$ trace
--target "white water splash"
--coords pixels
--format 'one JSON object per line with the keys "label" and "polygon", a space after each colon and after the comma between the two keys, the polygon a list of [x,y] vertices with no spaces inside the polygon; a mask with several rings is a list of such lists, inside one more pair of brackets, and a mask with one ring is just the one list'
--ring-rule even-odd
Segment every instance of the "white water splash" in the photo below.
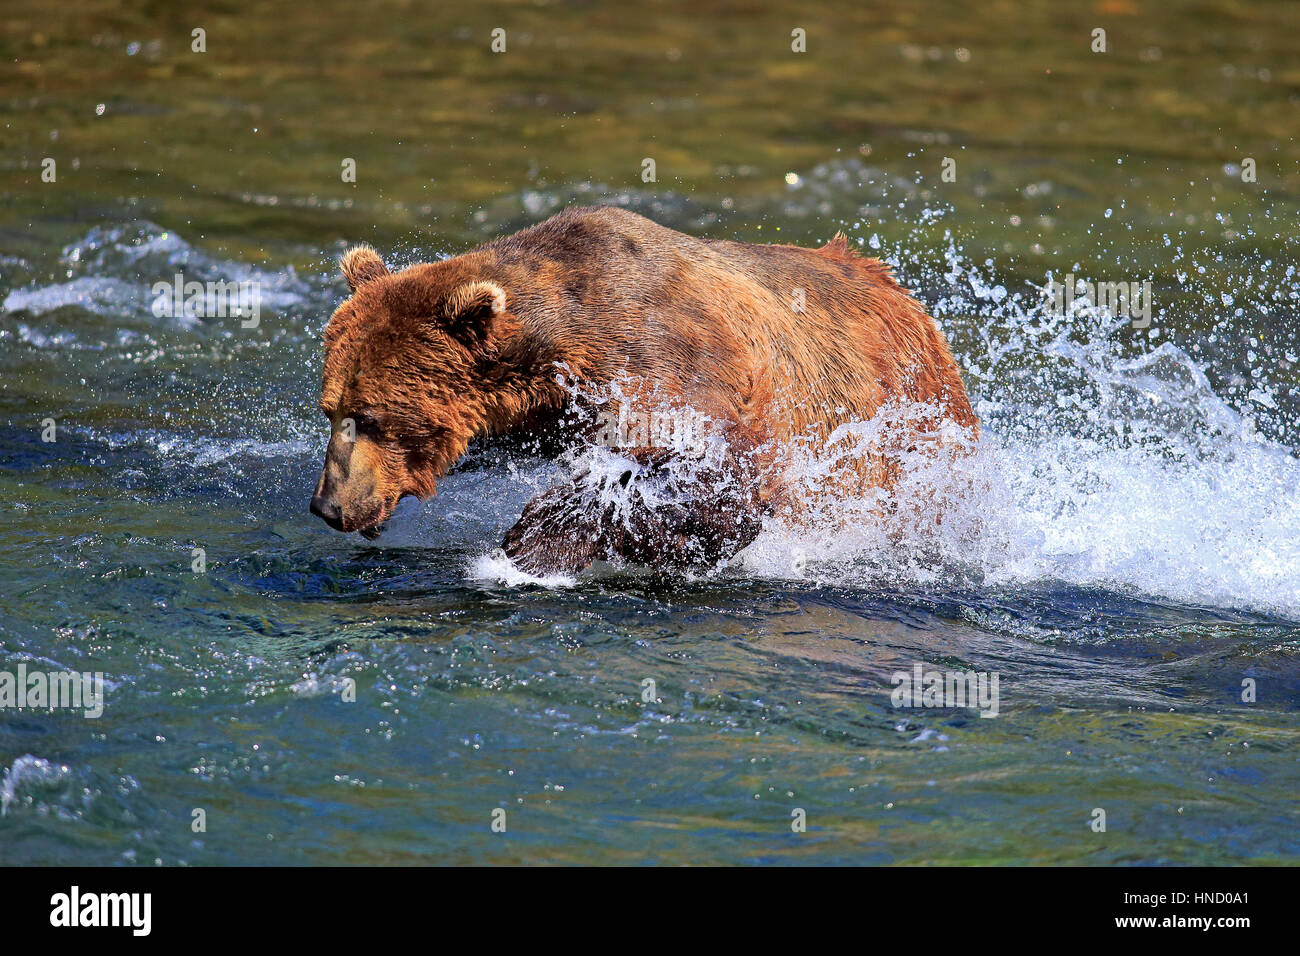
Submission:
{"label": "white water splash", "polygon": [[[153,309],[156,300],[155,283],[173,283],[178,273],[186,283],[231,283],[256,288],[260,308],[269,313],[287,310],[308,300],[313,288],[291,269],[264,269],[242,262],[214,258],[173,233],[145,220],[123,225],[94,227],[84,238],[64,248],[60,263],[68,280],[11,290],[0,304],[0,312],[42,316],[68,306],[96,315],[120,319],[127,317],[193,328],[206,320],[186,312],[159,321]],[[205,301],[198,315],[218,315],[221,302],[211,291],[205,291]]]}
{"label": "white water splash", "polygon": [[495,549],[490,553],[476,557],[469,565],[468,574],[471,580],[496,583],[509,587],[536,586],[554,589],[576,587],[577,579],[571,576],[561,574],[540,576],[534,575],[521,569],[500,549]]}
{"label": "white water splash", "polygon": [[18,800],[20,791],[56,786],[71,774],[70,768],[30,754],[26,754],[18,757],[6,771],[3,779],[0,783],[0,816],[7,815],[9,806]]}

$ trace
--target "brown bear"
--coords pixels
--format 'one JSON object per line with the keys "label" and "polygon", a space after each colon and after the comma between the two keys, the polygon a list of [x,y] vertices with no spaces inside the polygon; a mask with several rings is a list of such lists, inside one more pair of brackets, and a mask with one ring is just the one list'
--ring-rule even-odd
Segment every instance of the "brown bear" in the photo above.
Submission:
{"label": "brown bear", "polygon": [[917,435],[951,422],[974,436],[977,423],[953,357],[934,321],[877,260],[858,257],[841,233],[820,249],[693,238],[616,207],[569,208],[549,220],[452,258],[392,273],[369,246],[353,247],[340,262],[353,295],[336,310],[326,329],[321,407],[333,430],[310,510],[338,530],[375,536],[403,496],[431,497],[438,482],[479,436],[558,434],[572,441],[591,440],[593,417],[573,410],[599,408],[598,393],[624,404],[651,401],[692,410],[716,438],[685,489],[674,464],[691,453],[638,439],[621,453],[627,469],[613,479],[586,471],[533,500],[505,540],[505,552],[529,572],[577,571],[598,559],[624,559],[661,568],[710,566],[752,543],[766,514],[798,514],[800,501],[781,480],[781,450],[796,441],[824,441],[842,424],[869,421],[888,403],[908,403],[930,410],[891,437],[891,446],[850,466],[851,485],[889,485],[901,450],[916,446]]}

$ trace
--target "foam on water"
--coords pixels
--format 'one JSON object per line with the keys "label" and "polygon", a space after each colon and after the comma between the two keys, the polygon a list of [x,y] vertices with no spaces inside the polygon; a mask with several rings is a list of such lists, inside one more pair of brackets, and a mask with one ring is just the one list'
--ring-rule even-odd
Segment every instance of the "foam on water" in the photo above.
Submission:
{"label": "foam on water", "polygon": [[144,447],[162,459],[182,462],[188,467],[205,467],[234,459],[257,458],[275,458],[295,459],[315,452],[315,443],[302,439],[271,441],[250,437],[234,437],[227,439],[208,437],[198,438],[186,435],[149,429],[136,432],[101,432],[95,429],[83,432],[113,450],[132,447]]}
{"label": "foam on water", "polygon": [[[306,300],[312,287],[291,270],[265,270],[248,264],[215,258],[196,248],[171,231],[143,220],[131,224],[96,227],[79,241],[66,247],[59,261],[67,281],[39,284],[9,291],[0,307],[5,312],[25,312],[37,317],[71,305],[95,315],[116,318],[127,317],[156,320],[154,283],[173,283],[179,273],[185,282],[255,284],[261,310],[285,310]],[[202,315],[218,314],[220,303],[213,292],[205,290]],[[187,328],[202,324],[198,317],[184,313],[164,320]]]}
{"label": "foam on water", "polygon": [[495,582],[509,587],[530,586],[537,586],[549,588],[569,588],[576,585],[577,581],[574,577],[562,574],[538,576],[521,569],[500,549],[495,549],[491,552],[474,558],[467,570],[470,579],[485,582]]}
{"label": "foam on water", "polygon": [[15,759],[13,763],[5,772],[0,784],[0,815],[7,814],[9,806],[22,798],[22,794],[61,785],[69,776],[71,772],[68,766],[56,764],[49,760],[25,754]]}

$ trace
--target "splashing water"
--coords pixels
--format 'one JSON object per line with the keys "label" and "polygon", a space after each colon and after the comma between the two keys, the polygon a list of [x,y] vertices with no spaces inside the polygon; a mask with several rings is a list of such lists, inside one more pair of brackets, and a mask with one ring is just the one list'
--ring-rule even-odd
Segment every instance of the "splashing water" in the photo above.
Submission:
{"label": "splashing water", "polygon": [[[961,355],[984,434],[970,456],[935,455],[931,447],[906,456],[897,487],[825,500],[826,473],[847,458],[866,456],[908,418],[925,414],[923,409],[895,409],[841,429],[823,446],[792,455],[787,479],[820,502],[816,518],[793,527],[776,521],[740,556],[744,574],[861,586],[950,583],[1001,586],[1047,581],[1114,589],[1190,603],[1300,615],[1300,461],[1287,445],[1263,435],[1252,416],[1235,410],[1214,391],[1201,363],[1170,341],[1135,354],[1116,335],[1128,322],[1079,299],[1067,315],[1054,315],[1047,297],[1013,295],[964,261],[950,242],[943,275],[951,290],[934,311],[941,316],[959,311],[982,316],[977,350]],[[476,575],[500,571],[502,581],[524,580],[498,562],[476,564]],[[684,485],[697,464],[687,459],[679,465]],[[591,459],[579,458],[573,467],[590,467]]]}

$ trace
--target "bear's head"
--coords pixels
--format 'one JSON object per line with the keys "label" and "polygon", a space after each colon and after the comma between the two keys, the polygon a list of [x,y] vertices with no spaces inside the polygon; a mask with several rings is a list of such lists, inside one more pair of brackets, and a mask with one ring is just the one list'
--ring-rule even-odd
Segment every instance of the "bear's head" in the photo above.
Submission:
{"label": "bear's head", "polygon": [[311,502],[311,511],[336,529],[376,537],[403,496],[426,498],[435,494],[435,484],[465,452],[472,437],[495,427],[504,402],[502,366],[511,362],[509,343],[519,330],[519,322],[507,310],[507,295],[501,286],[478,275],[469,256],[390,272],[373,248],[362,246],[351,249],[340,263],[353,295],[336,310],[326,328],[321,410],[330,421],[331,432],[322,472]]}

